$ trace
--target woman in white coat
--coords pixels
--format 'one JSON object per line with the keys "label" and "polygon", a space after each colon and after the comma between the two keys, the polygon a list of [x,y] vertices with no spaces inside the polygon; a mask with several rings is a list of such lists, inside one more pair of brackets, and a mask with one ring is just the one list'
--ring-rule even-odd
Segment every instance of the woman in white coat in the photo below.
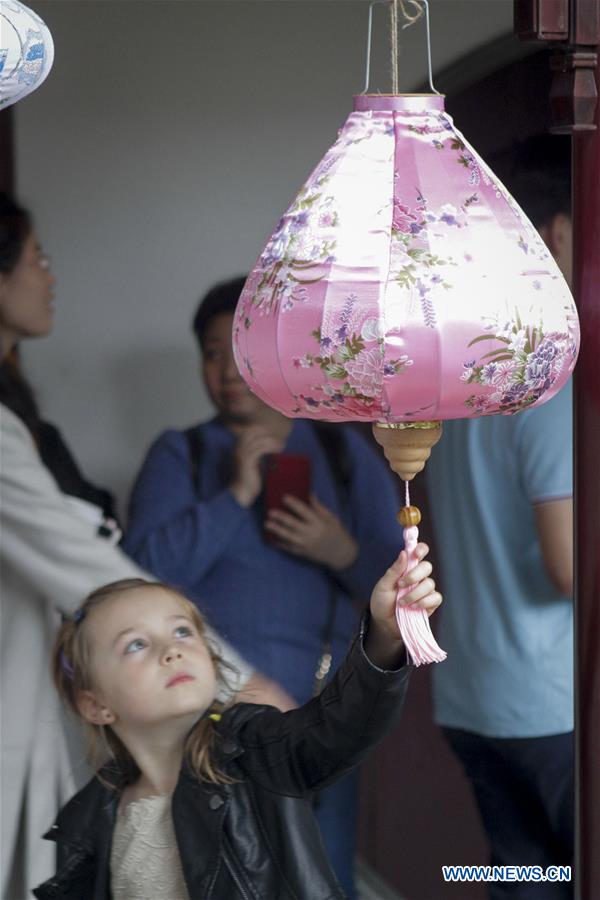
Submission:
{"label": "woman in white coat", "polygon": [[[0,195],[0,504],[1,522],[0,559],[2,626],[0,653],[1,701],[1,852],[2,900],[18,900],[30,896],[30,889],[54,872],[53,847],[40,837],[73,790],[71,771],[57,700],[49,674],[49,654],[60,613],[70,615],[90,591],[104,583],[127,577],[148,577],[115,546],[115,526],[106,515],[110,496],[91,485],[82,476],[57,430],[41,421],[33,394],[18,366],[18,342],[50,333],[52,327],[54,282],[47,258],[42,254],[28,214],[5,195]],[[256,673],[248,682],[251,671],[232,649],[220,642],[225,657],[240,671],[239,685],[246,683],[247,699],[278,703],[280,699],[272,685]]]}

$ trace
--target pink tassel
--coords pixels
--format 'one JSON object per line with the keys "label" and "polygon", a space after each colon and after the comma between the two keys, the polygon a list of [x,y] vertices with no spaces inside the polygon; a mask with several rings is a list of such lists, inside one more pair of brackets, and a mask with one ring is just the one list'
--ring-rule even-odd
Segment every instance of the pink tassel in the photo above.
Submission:
{"label": "pink tassel", "polygon": [[[432,633],[429,623],[429,619],[425,610],[402,605],[399,601],[413,588],[409,587],[398,588],[396,608],[396,619],[409,657],[415,666],[446,660],[447,655],[438,645]],[[414,568],[418,561],[415,553],[419,534],[417,526],[411,526],[403,529],[404,547],[408,557],[407,572]]]}

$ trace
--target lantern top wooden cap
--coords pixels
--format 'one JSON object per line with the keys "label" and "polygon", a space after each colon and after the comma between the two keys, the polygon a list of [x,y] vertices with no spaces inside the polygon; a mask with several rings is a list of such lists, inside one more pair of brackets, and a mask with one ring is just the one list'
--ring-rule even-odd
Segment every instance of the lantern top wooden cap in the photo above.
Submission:
{"label": "lantern top wooden cap", "polygon": [[353,96],[353,111],[367,111],[371,110],[384,111],[406,111],[415,113],[426,112],[433,110],[444,111],[445,107],[445,96],[440,94],[362,94]]}

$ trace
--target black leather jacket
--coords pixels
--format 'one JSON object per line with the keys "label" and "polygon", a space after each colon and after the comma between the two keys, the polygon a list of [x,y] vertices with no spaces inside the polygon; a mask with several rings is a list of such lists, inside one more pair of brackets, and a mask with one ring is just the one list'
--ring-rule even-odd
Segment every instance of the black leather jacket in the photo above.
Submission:
{"label": "black leather jacket", "polygon": [[[185,879],[191,900],[336,900],[345,897],[328,863],[310,804],[311,795],[347,773],[399,720],[409,673],[407,666],[391,673],[372,666],[362,648],[367,619],[336,675],[318,698],[285,714],[269,706],[238,704],[225,713],[219,725],[218,762],[223,770],[238,780],[228,785],[201,784],[184,765],[172,801],[173,820]],[[110,849],[120,795],[95,778],[64,807],[46,837],[58,844],[58,873],[33,891],[38,900],[110,900]]]}

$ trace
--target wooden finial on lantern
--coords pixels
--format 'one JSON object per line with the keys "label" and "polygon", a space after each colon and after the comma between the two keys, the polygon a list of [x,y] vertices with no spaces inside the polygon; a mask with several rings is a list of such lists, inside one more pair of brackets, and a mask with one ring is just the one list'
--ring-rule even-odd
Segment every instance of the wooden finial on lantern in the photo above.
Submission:
{"label": "wooden finial on lantern", "polygon": [[422,471],[434,445],[439,441],[442,433],[442,423],[438,421],[431,422],[387,423],[377,423],[373,425],[373,433],[377,442],[381,445],[392,470],[398,474],[404,481],[411,481],[417,473]]}

